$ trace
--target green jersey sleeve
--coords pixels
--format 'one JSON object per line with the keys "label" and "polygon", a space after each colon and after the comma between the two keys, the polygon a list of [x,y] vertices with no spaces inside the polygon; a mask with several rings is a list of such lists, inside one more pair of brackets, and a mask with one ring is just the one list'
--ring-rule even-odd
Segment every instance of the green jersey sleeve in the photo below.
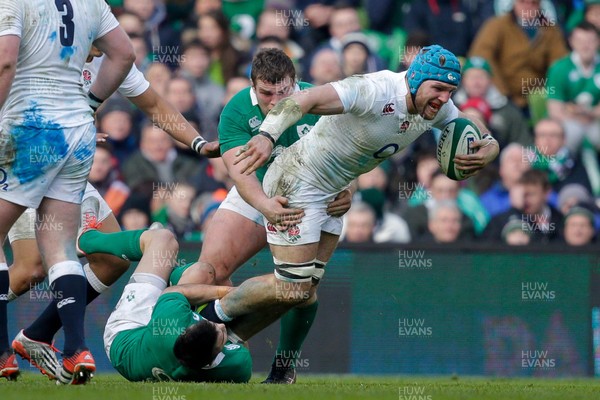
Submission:
{"label": "green jersey sleeve", "polygon": [[568,60],[564,58],[552,64],[548,71],[546,86],[548,99],[552,99],[562,101],[568,101],[567,89],[569,84],[568,75],[569,71]]}

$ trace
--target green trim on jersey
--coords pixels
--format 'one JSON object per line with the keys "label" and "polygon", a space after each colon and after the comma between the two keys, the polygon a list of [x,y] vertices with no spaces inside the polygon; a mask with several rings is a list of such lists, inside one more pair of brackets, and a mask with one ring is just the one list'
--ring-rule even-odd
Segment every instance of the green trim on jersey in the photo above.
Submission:
{"label": "green trim on jersey", "polygon": [[123,376],[130,381],[159,380],[166,378],[181,381],[210,381],[233,382],[246,382],[251,378],[252,364],[250,353],[245,347],[228,342],[211,367],[200,371],[190,370],[180,364],[172,351],[176,340],[188,326],[192,325],[204,318],[190,309],[190,303],[181,293],[171,292],[160,296],[153,310],[152,317],[146,326],[120,332],[115,338],[110,349],[110,358],[112,366]]}
{"label": "green trim on jersey", "polygon": [[196,262],[192,262],[182,266],[178,266],[173,269],[170,276],[169,281],[169,286],[174,286],[178,284],[184,272],[194,264]]}
{"label": "green trim on jersey", "polygon": [[600,103],[600,62],[594,66],[594,71],[590,77],[584,77],[579,69],[572,59],[571,54],[556,61],[550,68],[548,72],[547,87],[548,99],[553,99],[565,102],[575,102],[590,106],[594,106]]}
{"label": "green trim on jersey", "polygon": [[[251,87],[242,90],[233,97],[227,104],[221,114],[220,120],[218,128],[220,148],[222,154],[236,147],[245,145],[251,138],[259,133],[259,128],[265,116],[261,111],[258,104],[253,106],[251,96]],[[294,143],[302,136],[306,134],[316,123],[321,116],[310,114],[305,114],[297,123],[286,130],[276,142],[271,158],[268,163],[256,171],[257,177],[261,183],[268,167],[273,160],[283,149],[288,147]],[[302,90],[312,87],[311,84],[304,82],[298,82],[298,87]]]}

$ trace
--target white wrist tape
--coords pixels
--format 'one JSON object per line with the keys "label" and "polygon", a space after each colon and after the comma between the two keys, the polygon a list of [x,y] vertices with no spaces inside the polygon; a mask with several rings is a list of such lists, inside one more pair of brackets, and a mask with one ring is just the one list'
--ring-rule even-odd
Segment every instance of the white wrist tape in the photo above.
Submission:
{"label": "white wrist tape", "polygon": [[282,135],[284,131],[298,121],[303,115],[300,105],[293,99],[288,97],[288,98],[281,100],[267,115],[260,128],[261,131],[269,133],[276,142],[281,135]]}

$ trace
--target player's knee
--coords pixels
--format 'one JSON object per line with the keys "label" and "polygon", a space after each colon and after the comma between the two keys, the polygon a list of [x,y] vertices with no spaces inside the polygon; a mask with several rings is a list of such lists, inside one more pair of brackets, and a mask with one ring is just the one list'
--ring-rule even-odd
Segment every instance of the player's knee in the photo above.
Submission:
{"label": "player's knee", "polygon": [[183,274],[178,284],[206,284],[210,285],[219,284],[215,278],[215,270],[213,266],[209,263],[202,262],[198,262],[186,270]]}
{"label": "player's knee", "polygon": [[179,252],[179,245],[174,234],[170,230],[164,229],[157,229],[159,230],[148,231],[145,233],[150,233],[149,240],[156,243],[159,243],[164,250],[168,250],[170,252]]}

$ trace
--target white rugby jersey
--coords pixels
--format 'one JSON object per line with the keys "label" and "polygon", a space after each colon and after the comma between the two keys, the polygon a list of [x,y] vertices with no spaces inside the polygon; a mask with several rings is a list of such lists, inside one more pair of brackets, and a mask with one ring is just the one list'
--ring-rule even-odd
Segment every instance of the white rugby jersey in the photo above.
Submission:
{"label": "white rugby jersey", "polygon": [[405,79],[406,72],[396,73],[389,71],[381,71],[375,73],[353,76],[341,81],[331,83],[339,95],[344,108],[343,114],[322,117],[308,134],[284,151],[275,161],[284,170],[300,179],[328,192],[340,191],[358,176],[373,169],[385,159],[404,149],[430,127],[442,128],[453,119],[458,118],[458,109],[451,100],[441,107],[434,120],[429,121],[416,114],[409,114],[407,110],[406,97],[408,89]]}
{"label": "white rugby jersey", "polygon": [[81,82],[82,71],[93,41],[105,35],[118,26],[118,22],[112,14],[108,5],[102,0],[0,0],[0,36],[9,35],[18,35],[21,39],[16,74],[10,93],[0,113],[3,124],[60,128],[80,126],[93,120]]}
{"label": "white rugby jersey", "polygon": [[[137,68],[134,64],[126,77],[119,87],[118,92],[125,97],[137,97],[146,91],[150,85],[142,73]],[[105,56],[104,56],[94,58],[91,62],[84,65],[82,76],[82,83],[85,91],[87,94],[96,78],[102,62]]]}

